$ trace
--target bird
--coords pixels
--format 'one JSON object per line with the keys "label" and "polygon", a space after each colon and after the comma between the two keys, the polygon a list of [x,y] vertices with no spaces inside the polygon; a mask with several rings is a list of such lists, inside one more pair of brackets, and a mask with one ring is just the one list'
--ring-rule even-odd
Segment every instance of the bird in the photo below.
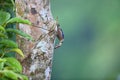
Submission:
{"label": "bird", "polygon": [[56,35],[59,41],[59,43],[55,46],[55,50],[56,49],[62,46],[62,45],[64,41],[64,34],[62,28],[60,28],[60,24],[57,23],[57,35]]}

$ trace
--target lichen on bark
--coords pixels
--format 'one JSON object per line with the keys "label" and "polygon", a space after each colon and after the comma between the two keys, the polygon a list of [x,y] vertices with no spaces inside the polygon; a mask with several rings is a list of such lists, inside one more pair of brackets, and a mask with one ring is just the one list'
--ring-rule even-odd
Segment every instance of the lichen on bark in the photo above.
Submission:
{"label": "lichen on bark", "polygon": [[[19,27],[17,28],[27,33],[33,37],[34,41],[35,42],[29,41],[27,40],[18,36],[17,37],[17,41],[19,45],[19,46],[22,50],[25,55],[25,58],[23,59],[21,58],[17,55],[16,57],[19,59],[23,66],[23,73],[29,76],[29,80],[50,80],[52,67],[52,61],[54,49],[54,42],[56,34],[56,22],[53,18],[50,9],[50,1],[48,0],[15,0],[16,6],[16,16],[22,17],[23,19],[27,19],[31,21],[32,25],[32,26],[27,25],[23,24],[20,24],[16,27]],[[52,28],[52,32],[51,30]]]}

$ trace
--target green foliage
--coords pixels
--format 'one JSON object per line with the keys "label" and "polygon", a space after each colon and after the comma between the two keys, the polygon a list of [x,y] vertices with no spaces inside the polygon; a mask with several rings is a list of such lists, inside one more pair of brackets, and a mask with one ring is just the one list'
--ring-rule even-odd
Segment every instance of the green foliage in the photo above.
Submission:
{"label": "green foliage", "polygon": [[28,80],[28,78],[20,73],[22,73],[22,67],[19,61],[14,58],[0,58],[0,80],[3,79],[3,80],[7,78],[8,78],[8,80],[10,79],[15,80],[20,80],[18,79],[23,80]]}
{"label": "green foliage", "polygon": [[12,11],[15,11],[15,5],[14,1],[16,0],[0,0],[0,9],[5,10],[9,10],[7,9],[11,10],[12,8]]}
{"label": "green foliage", "polygon": [[31,25],[31,22],[29,20],[25,20],[21,18],[17,17],[11,18],[10,20],[10,14],[8,12],[0,11],[0,25],[4,27],[6,27],[7,24],[14,23],[18,23],[27,24]]}
{"label": "green foliage", "polygon": [[12,57],[8,58],[5,58],[6,61],[5,64],[7,67],[4,68],[8,70],[10,69],[14,71],[15,72],[20,72],[21,74],[22,70],[22,67],[20,63],[19,64],[19,60],[18,62],[15,58],[10,58]]}
{"label": "green foliage", "polygon": [[0,32],[5,32],[5,30],[0,24]]}
{"label": "green foliage", "polygon": [[[13,72],[12,70],[0,70],[0,73],[2,75],[2,77],[4,77],[4,78],[2,78],[3,80],[7,78],[7,80],[28,80],[28,78],[25,76],[21,74],[18,74],[18,73]],[[5,75],[3,76],[3,75]]]}
{"label": "green foliage", "polygon": [[7,36],[0,32],[0,37],[7,38]]}
{"label": "green foliage", "polygon": [[27,34],[22,31],[15,29],[9,28],[5,30],[8,32],[12,32],[19,35],[24,37],[25,38],[30,39],[28,40],[32,40],[31,36]]}
{"label": "green foliage", "polygon": [[13,18],[6,22],[8,23],[6,24],[11,23],[16,23],[29,24],[30,26],[31,22],[28,20],[24,20],[18,17],[14,17],[16,18]]}
{"label": "green foliage", "polygon": [[0,25],[4,25],[5,22],[10,19],[10,14],[6,12],[2,11],[0,11]]}
{"label": "green foliage", "polygon": [[1,41],[0,39],[0,44],[4,46],[1,48],[18,48],[17,42],[16,44],[14,41],[7,39],[2,39]]}
{"label": "green foliage", "polygon": [[16,34],[25,38],[29,40],[32,40],[31,36],[19,30],[10,28],[6,28],[6,27],[8,24],[17,23],[30,24],[28,25],[32,24],[27,20],[24,20],[20,18],[17,17],[13,18],[10,19],[10,14],[8,12],[0,11],[0,80],[28,80],[28,78],[24,75],[22,75],[22,67],[19,61],[15,58],[9,57],[5,57],[6,54],[11,54],[11,52],[14,52],[22,56],[23,58],[24,56],[23,52],[19,49],[17,43],[14,41],[10,39],[9,40],[9,35],[7,34]]}
{"label": "green foliage", "polygon": [[22,56],[23,57],[24,57],[23,53],[20,49],[16,48],[10,50],[11,52],[15,52]]}

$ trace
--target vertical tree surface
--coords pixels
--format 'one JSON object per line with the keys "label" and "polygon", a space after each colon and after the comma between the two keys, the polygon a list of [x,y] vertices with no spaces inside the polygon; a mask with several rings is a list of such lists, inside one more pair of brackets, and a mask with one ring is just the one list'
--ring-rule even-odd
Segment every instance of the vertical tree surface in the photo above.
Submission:
{"label": "vertical tree surface", "polygon": [[50,0],[15,0],[16,8],[16,16],[21,17],[24,19],[27,19],[31,21],[32,25],[33,26],[22,24],[18,24],[17,27],[21,30],[32,36],[32,37],[34,40],[35,41],[30,41],[18,36],[17,37],[17,41],[19,45],[19,46],[23,52],[25,56],[25,58],[20,58],[17,54],[16,58],[17,57],[21,63],[23,67],[23,73],[29,76],[29,80],[50,80],[51,74],[52,61],[54,49],[54,43],[56,32],[56,22],[53,18],[51,14],[50,7]]}

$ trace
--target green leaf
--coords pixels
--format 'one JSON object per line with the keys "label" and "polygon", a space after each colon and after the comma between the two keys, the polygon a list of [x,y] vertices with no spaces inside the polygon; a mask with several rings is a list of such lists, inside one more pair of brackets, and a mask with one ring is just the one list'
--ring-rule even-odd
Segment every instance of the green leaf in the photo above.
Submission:
{"label": "green leaf", "polygon": [[1,77],[0,80],[10,80],[10,79],[5,77]]}
{"label": "green leaf", "polygon": [[18,76],[17,73],[16,73],[11,70],[0,70],[1,75],[2,74],[6,77],[14,80],[18,80]]}
{"label": "green leaf", "polygon": [[14,41],[6,39],[2,39],[1,41],[0,39],[0,46],[1,44],[4,45],[5,47],[14,48],[18,48],[18,46]]}
{"label": "green leaf", "polygon": [[2,24],[6,23],[6,21],[10,19],[10,14],[8,12],[0,11],[0,25],[4,25]]}
{"label": "green leaf", "polygon": [[24,75],[21,75],[20,73],[21,79],[22,80],[28,80],[28,77]]}
{"label": "green leaf", "polygon": [[27,24],[31,25],[31,22],[29,20],[25,20],[18,17],[14,17],[16,18],[12,18],[6,22],[8,23],[6,24],[11,23],[18,23]]}
{"label": "green leaf", "polygon": [[16,48],[15,49],[11,49],[10,52],[15,52],[22,56],[23,58],[24,56],[24,55],[22,51],[20,49]]}
{"label": "green leaf", "polygon": [[3,37],[4,38],[8,38],[5,34],[0,32],[0,38]]}
{"label": "green leaf", "polygon": [[6,59],[2,58],[0,58],[0,62],[6,62]]}
{"label": "green leaf", "polygon": [[14,67],[5,66],[4,69],[5,70],[13,70],[14,72]]}
{"label": "green leaf", "polygon": [[0,30],[1,32],[5,32],[4,26],[3,28],[0,24]]}
{"label": "green leaf", "polygon": [[12,67],[10,68],[14,70],[12,71],[19,72],[21,73],[22,71],[22,67],[20,63],[17,59],[13,58],[4,58],[6,59],[6,63],[5,63],[8,67]]}
{"label": "green leaf", "polygon": [[14,0],[11,0],[11,1],[13,5],[14,7],[15,5],[15,4]]}
{"label": "green leaf", "polygon": [[4,75],[4,77],[9,78],[11,80],[11,79],[14,80],[28,80],[28,77],[21,74],[15,73],[14,71],[10,70],[0,70],[0,74]]}
{"label": "green leaf", "polygon": [[1,71],[4,67],[4,63],[6,62],[6,59],[4,59],[0,58],[0,69]]}
{"label": "green leaf", "polygon": [[1,78],[5,77],[4,76],[3,72],[0,70],[0,79],[1,80]]}
{"label": "green leaf", "polygon": [[1,71],[4,67],[4,62],[0,62],[0,69]]}
{"label": "green leaf", "polygon": [[8,32],[12,32],[19,35],[24,37],[25,38],[30,39],[28,40],[33,40],[31,36],[22,31],[15,29],[9,28],[5,30]]}
{"label": "green leaf", "polygon": [[3,77],[0,77],[0,80],[9,80]]}

